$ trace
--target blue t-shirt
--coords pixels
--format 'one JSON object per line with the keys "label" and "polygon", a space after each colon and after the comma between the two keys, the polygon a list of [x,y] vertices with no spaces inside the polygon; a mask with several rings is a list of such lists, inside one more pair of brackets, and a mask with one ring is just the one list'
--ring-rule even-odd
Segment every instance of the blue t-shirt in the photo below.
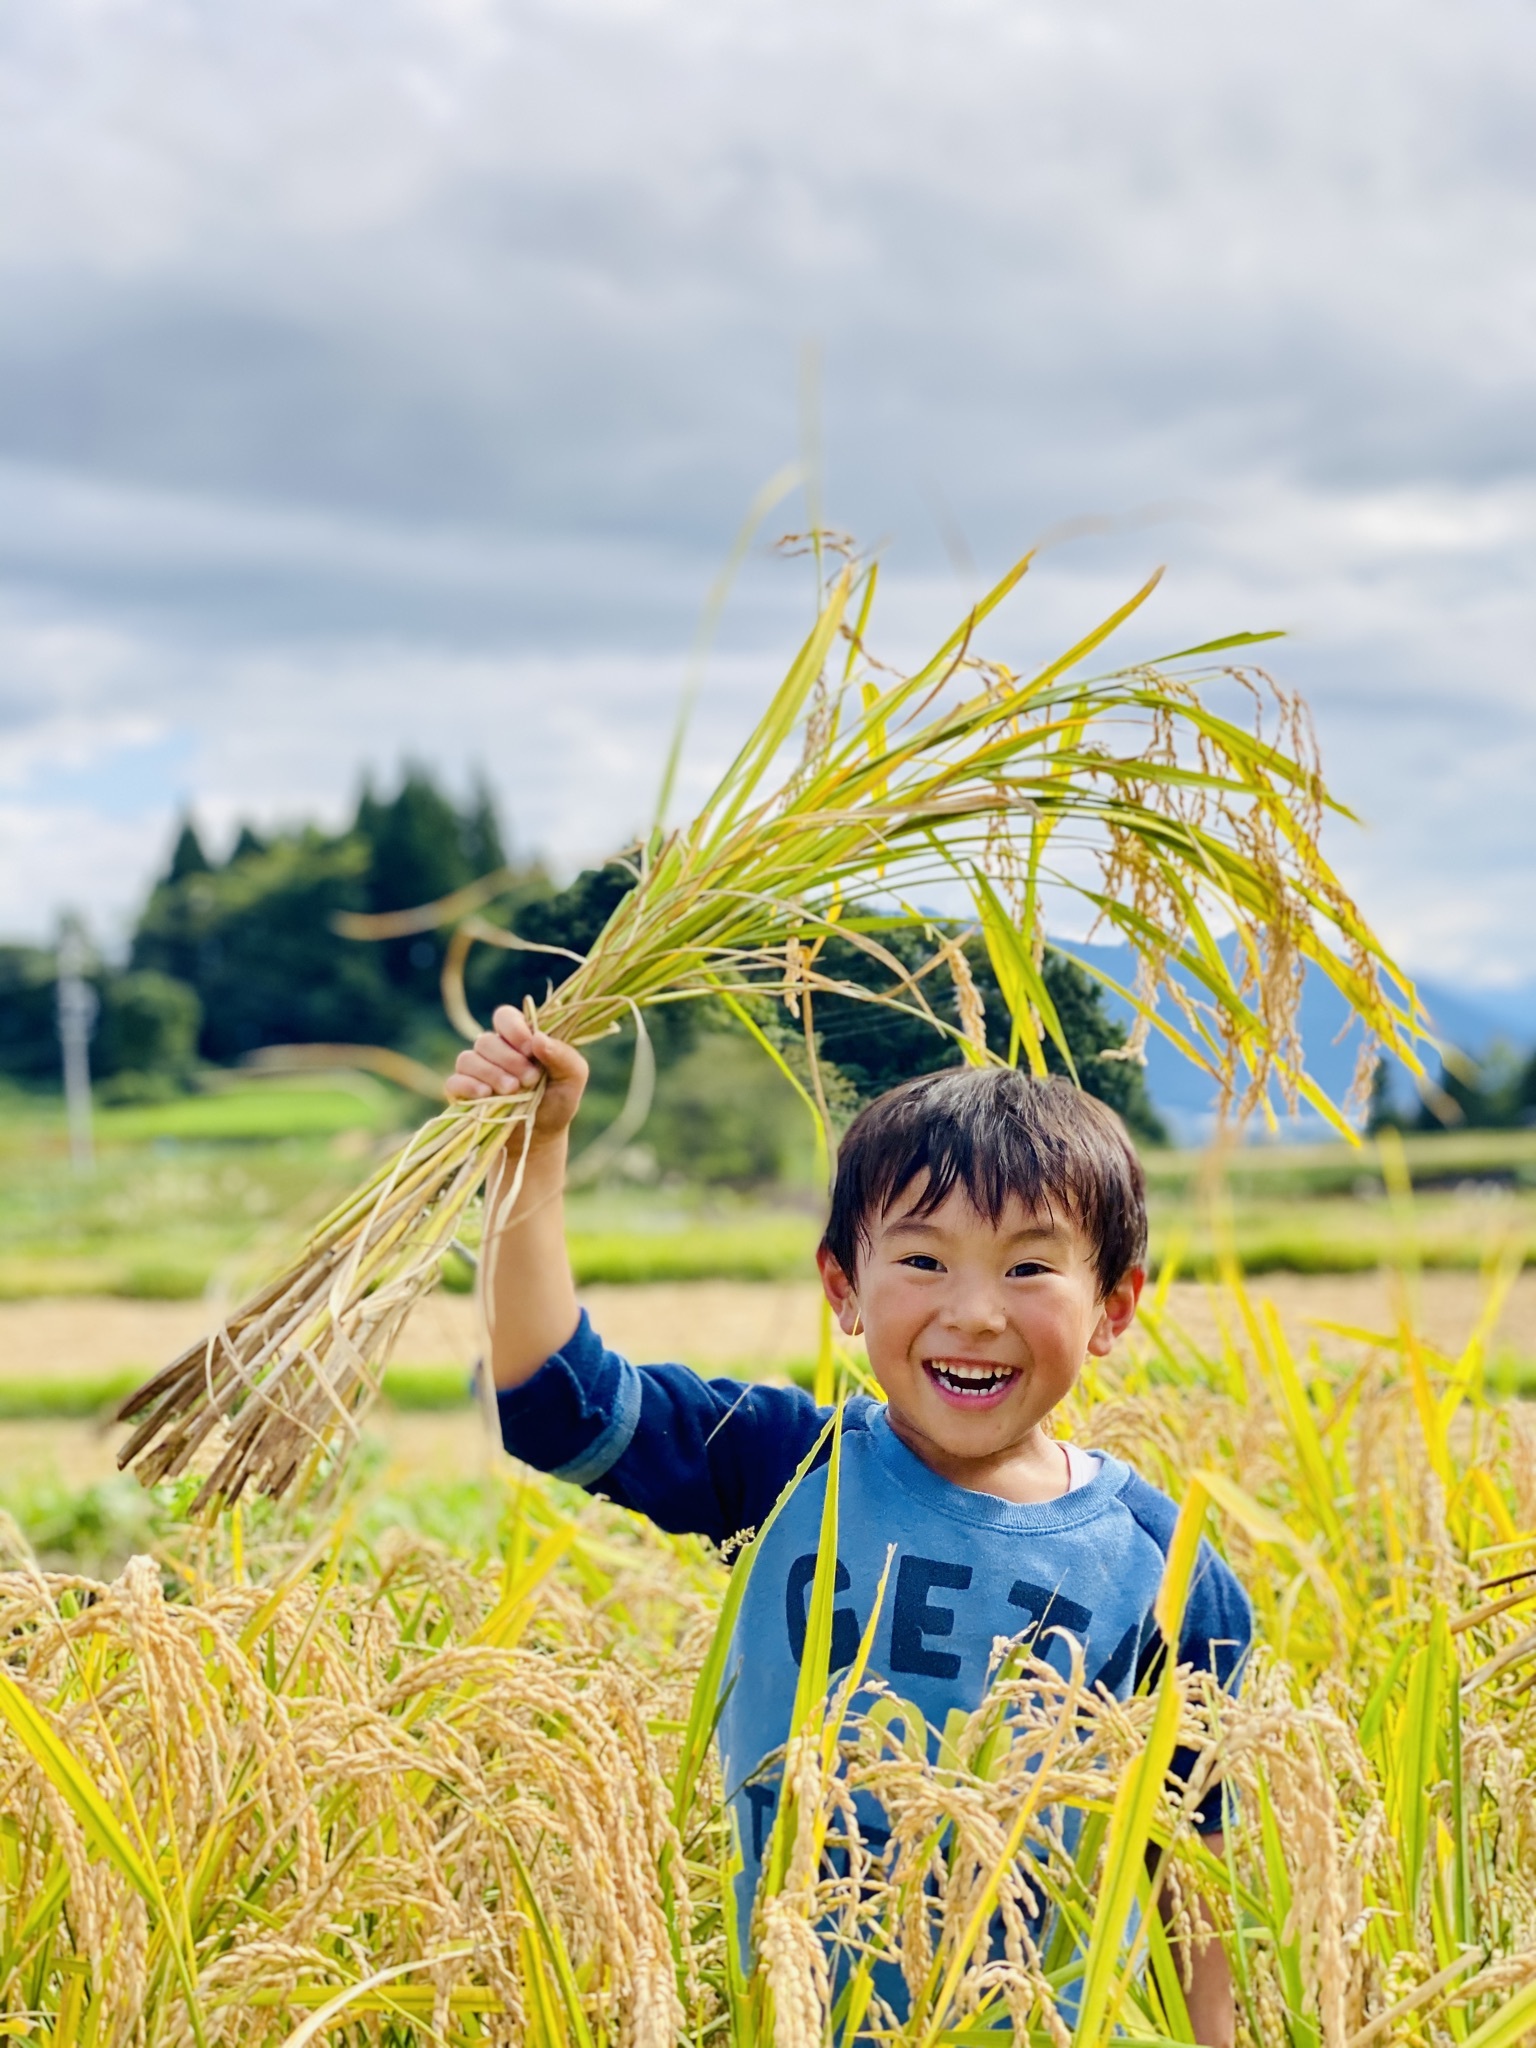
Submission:
{"label": "blue t-shirt", "polygon": [[[853,1661],[891,1545],[896,1547],[869,1668],[940,1733],[954,1710],[970,1713],[983,1701],[998,1640],[1040,1633],[1039,1652],[1065,1673],[1071,1652],[1054,1630],[1066,1630],[1083,1645],[1088,1681],[1126,1699],[1163,1651],[1153,1609],[1177,1515],[1176,1505],[1121,1461],[1104,1455],[1089,1483],[1046,1503],[1022,1504],[959,1487],[935,1474],[895,1436],[882,1403],[859,1395],[844,1408],[832,1668]],[[719,1543],[759,1527],[824,1430],[830,1412],[799,1390],[706,1379],[678,1365],[636,1367],[603,1346],[584,1312],[573,1338],[520,1387],[497,1394],[503,1440],[513,1455],[642,1513],[668,1531],[701,1533]],[[788,1499],[754,1560],[730,1655],[731,1686],[720,1721],[721,1758],[745,1859],[739,1895],[749,1909],[776,1805],[775,1771],[762,1768],[788,1737],[825,1495],[826,1449]],[[1182,1625],[1178,1659],[1235,1688],[1251,1634],[1251,1608],[1233,1573],[1203,1543]],[[1219,1788],[1202,1809],[1202,1826],[1220,1825]]]}

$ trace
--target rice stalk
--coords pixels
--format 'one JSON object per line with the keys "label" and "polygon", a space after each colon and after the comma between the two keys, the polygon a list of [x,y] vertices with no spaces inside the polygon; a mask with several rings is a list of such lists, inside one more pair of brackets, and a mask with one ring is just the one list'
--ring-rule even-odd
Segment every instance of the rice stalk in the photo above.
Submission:
{"label": "rice stalk", "polygon": [[[881,680],[864,651],[874,571],[849,560],[830,581],[818,618],[775,695],[697,817],[684,828],[657,827],[627,860],[635,881],[584,959],[538,1010],[541,1027],[578,1045],[611,1032],[652,1004],[726,998],[739,1012],[782,999],[811,1035],[811,1003],[823,990],[920,1014],[976,1061],[989,1061],[976,991],[957,968],[961,1022],[941,1018],[849,904],[872,896],[920,926],[923,895],[956,887],[972,904],[1012,1011],[1016,1047],[1042,1072],[1047,1041],[1067,1050],[1039,972],[1045,895],[1076,896],[1137,958],[1137,1040],[1156,1027],[1213,1076],[1237,1110],[1270,1109],[1271,1085],[1347,1127],[1306,1071],[1295,1029],[1302,974],[1310,964],[1339,988],[1364,1026],[1363,1074],[1376,1038],[1417,1067],[1418,1004],[1324,858],[1319,837],[1326,814],[1346,815],[1324,787],[1303,705],[1232,661],[1259,636],[1239,634],[1158,662],[1093,674],[1086,664],[1152,593],[1156,577],[1071,648],[1032,672],[1017,672],[974,652],[976,632],[1029,569],[1024,557],[914,675]],[[274,1496],[331,1468],[352,1442],[404,1318],[426,1289],[493,1160],[536,1112],[537,1093],[446,1109],[323,1223],[292,1265],[131,1396],[121,1412],[138,1424],[121,1457],[148,1479],[203,1470],[202,1502],[235,1502],[249,1486]],[[442,903],[370,923],[368,929],[451,928],[443,985],[450,1017],[472,1036],[462,968],[473,943],[525,944],[482,917],[499,876]],[[886,992],[842,983],[817,965],[824,941],[841,934],[895,970]],[[1247,707],[1247,723],[1216,708],[1223,690]],[[849,644],[839,680],[833,658],[840,636]]]}
{"label": "rice stalk", "polygon": [[[1096,1924],[1100,2014],[1134,2040],[1180,2040],[1177,1975],[1196,1891],[1210,1903],[1233,1963],[1244,2043],[1286,2048],[1464,2041],[1516,2048],[1536,2007],[1536,1423],[1489,1399],[1474,1368],[1479,1336],[1442,1355],[1409,1328],[1351,1344],[1341,1363],[1298,1351],[1234,1273],[1222,1295],[1230,1339],[1201,1351],[1155,1305],[1141,1346],[1085,1375],[1070,1420],[1079,1440],[1125,1455],[1201,1517],[1255,1597],[1259,1652],[1239,1700],[1177,1672],[1149,1699],[1087,1698],[1079,1676],[1011,1655],[981,1707],[943,1730],[914,1729],[866,1670],[828,1690],[813,1587],[807,1682],[782,1760],[793,1790],[758,1909],[757,1956],[730,1958],[731,1843],[710,1738],[741,1583],[687,1543],[553,1483],[508,1470],[499,1546],[470,1560],[401,1536],[372,1551],[345,1534],[274,1540],[268,1511],[187,1534],[188,1555],[136,1561],[113,1585],[23,1569],[0,1574],[5,1699],[26,1709],[0,1715],[0,2013],[23,2038],[110,2048],[278,2048],[328,2007],[327,2038],[377,2048],[490,2043],[834,2044],[879,2030],[898,2048],[998,2030],[999,2038],[1063,2048],[1087,2020]],[[1192,1836],[1192,1804],[1215,1775],[1236,1794],[1221,1862]],[[1122,1816],[1136,1795],[1136,1827],[1167,1852],[1165,1931]],[[1155,1768],[1170,1724],[1199,1763],[1181,1798]],[[892,1831],[887,1860],[860,1839],[858,1800],[875,1799]],[[1134,1894],[1149,1966],[1138,1974],[1117,1920]]]}

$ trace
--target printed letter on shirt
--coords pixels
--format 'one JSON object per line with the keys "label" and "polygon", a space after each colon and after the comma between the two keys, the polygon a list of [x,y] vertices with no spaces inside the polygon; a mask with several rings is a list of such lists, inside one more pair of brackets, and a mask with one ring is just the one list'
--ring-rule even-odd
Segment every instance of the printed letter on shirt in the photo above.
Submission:
{"label": "printed letter on shirt", "polygon": [[[798,1557],[790,1567],[786,1582],[786,1620],[791,1654],[798,1669],[803,1658],[807,1621],[807,1609],[817,1561],[815,1552]],[[835,1671],[850,1665],[857,1655],[861,1631],[854,1610],[847,1608],[836,1608],[833,1613],[829,1668]],[[839,1593],[849,1591],[851,1581],[847,1567],[839,1558],[834,1575],[834,1590]]]}
{"label": "printed letter on shirt", "polygon": [[923,1640],[925,1636],[949,1636],[955,1629],[954,1609],[931,1604],[926,1596],[937,1586],[962,1592],[972,1581],[972,1567],[918,1556],[904,1556],[899,1567],[891,1635],[890,1670],[947,1679],[958,1676],[962,1660],[953,1653],[928,1650]]}

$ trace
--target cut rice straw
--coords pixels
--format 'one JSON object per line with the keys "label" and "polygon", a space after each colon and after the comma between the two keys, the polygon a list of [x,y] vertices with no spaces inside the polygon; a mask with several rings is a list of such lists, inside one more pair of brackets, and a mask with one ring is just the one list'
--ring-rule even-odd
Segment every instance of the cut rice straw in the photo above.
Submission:
{"label": "cut rice straw", "polygon": [[[1090,959],[1087,970],[1135,1006],[1132,1057],[1156,1028],[1217,1081],[1224,1109],[1273,1115],[1272,1095],[1308,1105],[1344,1132],[1347,1120],[1305,1071],[1295,1020],[1308,966],[1336,985],[1363,1024],[1362,1079],[1380,1041],[1417,1072],[1425,1023],[1417,1001],[1324,858],[1318,838],[1327,813],[1347,815],[1324,788],[1304,706],[1234,658],[1269,635],[1241,634],[1099,675],[1084,666],[1150,596],[1158,577],[1043,668],[1022,674],[975,653],[977,631],[1030,568],[1024,556],[913,676],[895,678],[868,658],[866,634],[873,567],[850,558],[832,578],[813,628],[752,733],[691,825],[655,831],[626,858],[635,881],[586,956],[536,1013],[540,1028],[577,1045],[602,1037],[653,1004],[726,997],[738,1012],[785,1000],[799,1013],[814,1061],[813,1000],[825,991],[921,1015],[973,1060],[992,1061],[974,1026],[941,1016],[874,932],[899,921],[934,928],[920,904],[941,889],[970,903],[1013,1015],[1015,1047],[1042,1073],[1049,1044],[1071,1058],[1041,977],[1042,891],[1076,897],[1136,958],[1136,985],[1124,988]],[[433,1284],[465,1210],[504,1147],[526,1137],[538,1092],[448,1107],[318,1228],[296,1261],[128,1399],[121,1413],[138,1424],[120,1458],[147,1482],[206,1467],[199,1505],[237,1500],[248,1486],[275,1496],[323,1476],[351,1443],[407,1313]],[[359,936],[432,924],[452,930],[443,979],[449,1016],[472,1037],[462,969],[472,944],[528,945],[485,918],[497,876],[434,907],[353,923]],[[884,992],[836,979],[817,964],[831,936],[846,937],[892,973]],[[1214,708],[1220,691],[1240,700],[1247,723]],[[880,917],[850,915],[862,892]]]}

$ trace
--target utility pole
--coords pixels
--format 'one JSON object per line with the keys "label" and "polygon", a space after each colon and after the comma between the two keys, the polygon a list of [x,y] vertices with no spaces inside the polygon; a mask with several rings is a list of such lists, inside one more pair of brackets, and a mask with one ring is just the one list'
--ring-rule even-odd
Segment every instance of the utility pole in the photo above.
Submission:
{"label": "utility pole", "polygon": [[61,921],[57,958],[57,1022],[61,1047],[71,1159],[77,1173],[92,1173],[94,1162],[91,1115],[91,1092],[88,1046],[99,1008],[96,992],[84,976],[89,961],[84,935],[78,920],[70,915]]}

